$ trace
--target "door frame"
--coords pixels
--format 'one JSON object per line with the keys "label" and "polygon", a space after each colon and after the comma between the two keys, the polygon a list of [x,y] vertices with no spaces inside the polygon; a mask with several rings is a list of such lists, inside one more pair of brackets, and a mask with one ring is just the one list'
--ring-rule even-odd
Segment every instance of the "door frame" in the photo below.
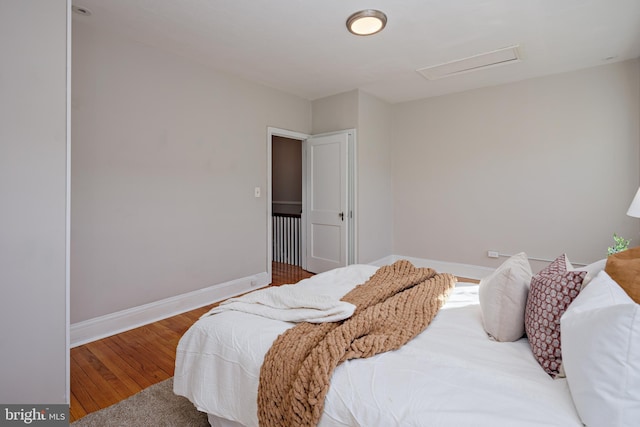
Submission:
{"label": "door frame", "polygon": [[357,260],[358,251],[357,244],[357,194],[356,128],[348,129],[323,133],[314,135],[268,126],[267,131],[267,175],[266,198],[267,208],[266,212],[267,232],[267,251],[266,268],[269,282],[272,282],[273,239],[272,208],[272,155],[272,137],[278,136],[302,141],[302,204],[301,227],[301,262],[303,270],[307,266],[306,245],[306,202],[307,198],[306,183],[306,140],[312,136],[327,136],[339,133],[348,133],[347,173],[348,177],[348,209],[347,244],[348,248],[347,257],[347,265],[354,264]]}
{"label": "door frame", "polygon": [[[267,181],[266,192],[267,214],[266,218],[267,228],[267,251],[266,268],[269,283],[272,282],[273,241],[272,203],[273,201],[272,196],[273,192],[272,185],[272,163],[273,159],[272,146],[272,137],[277,136],[299,140],[303,151],[302,155],[304,159],[304,142],[310,135],[303,133],[272,127],[267,127]],[[304,269],[306,266],[306,253],[303,244],[306,244],[306,231],[304,231],[305,217],[306,178],[305,173],[305,166],[303,161],[302,168],[302,205],[301,228],[301,262]]]}
{"label": "door frame", "polygon": [[[321,137],[347,133],[347,162],[346,166],[347,180],[347,250],[346,264],[350,265],[357,262],[357,220],[357,199],[356,195],[357,183],[356,141],[356,130],[355,128],[341,130],[309,135],[309,137]],[[309,196],[305,194],[306,180],[305,169],[303,169],[303,199]],[[303,155],[304,157],[303,166],[306,166],[306,157],[307,139],[303,143]],[[308,223],[304,222],[302,226],[306,227]],[[306,199],[302,203],[309,203]]]}

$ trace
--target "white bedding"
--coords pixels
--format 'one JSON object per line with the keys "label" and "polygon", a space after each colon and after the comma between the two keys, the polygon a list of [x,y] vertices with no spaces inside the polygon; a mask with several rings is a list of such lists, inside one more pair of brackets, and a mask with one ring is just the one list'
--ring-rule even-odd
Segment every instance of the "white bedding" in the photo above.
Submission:
{"label": "white bedding", "polygon": [[[478,301],[477,284],[458,283],[449,300],[428,328],[399,350],[381,354],[371,358],[348,361],[336,367],[325,403],[325,410],[319,426],[505,426],[582,426],[565,379],[551,379],[534,359],[526,339],[511,343],[490,341],[483,329]],[[174,383],[174,392],[190,399],[199,410],[247,426],[258,426],[257,411],[257,393],[260,369],[264,356],[277,336],[295,324],[239,312],[229,311],[200,319],[185,334],[178,345]],[[300,282],[299,286],[314,287],[321,294],[339,298],[356,285],[365,281],[376,271],[377,267],[366,265],[355,265],[320,274]]]}
{"label": "white bedding", "polygon": [[226,300],[206,313],[202,317],[229,311],[239,311],[273,319],[294,322],[305,322],[314,323],[335,322],[349,318],[355,310],[355,305],[341,300],[337,297],[318,294],[313,287],[290,284],[279,286],[269,287],[252,292],[239,297]]}

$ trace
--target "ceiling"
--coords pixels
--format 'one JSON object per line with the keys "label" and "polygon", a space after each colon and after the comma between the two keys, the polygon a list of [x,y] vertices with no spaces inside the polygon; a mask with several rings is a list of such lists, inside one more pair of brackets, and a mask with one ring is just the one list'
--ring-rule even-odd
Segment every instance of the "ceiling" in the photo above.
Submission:
{"label": "ceiling", "polygon": [[[358,88],[393,103],[463,91],[640,57],[640,0],[285,0],[73,0],[73,4],[91,9],[92,16],[74,15],[74,22],[81,21],[184,56],[226,72],[312,100]],[[428,80],[415,70],[491,51],[517,44],[523,61],[435,80]],[[368,37],[355,36],[346,31],[345,20],[355,11],[369,8],[380,9],[388,15],[387,27],[381,33]]]}

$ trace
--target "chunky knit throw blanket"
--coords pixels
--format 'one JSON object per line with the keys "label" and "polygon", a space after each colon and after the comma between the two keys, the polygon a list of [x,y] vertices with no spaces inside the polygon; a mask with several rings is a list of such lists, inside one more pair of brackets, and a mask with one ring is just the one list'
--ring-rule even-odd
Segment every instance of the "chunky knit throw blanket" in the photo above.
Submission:
{"label": "chunky knit throw blanket", "polygon": [[401,260],[391,265],[381,267],[368,281],[358,286],[341,299],[357,306],[351,318],[342,321],[322,324],[300,323],[278,337],[266,355],[260,374],[258,397],[258,418],[261,427],[290,426],[315,426],[319,422],[333,371],[338,364],[349,359],[370,357],[377,354],[399,348],[426,328],[433,319],[455,285],[456,278],[449,274],[439,274],[429,268],[416,268],[409,261]]}

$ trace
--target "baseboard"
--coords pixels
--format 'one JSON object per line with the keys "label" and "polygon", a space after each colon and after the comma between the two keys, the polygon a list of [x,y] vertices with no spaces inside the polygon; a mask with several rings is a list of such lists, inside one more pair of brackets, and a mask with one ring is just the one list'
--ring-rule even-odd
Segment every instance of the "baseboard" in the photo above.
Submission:
{"label": "baseboard", "polygon": [[[215,285],[195,291],[98,317],[70,325],[70,339],[72,348],[185,312],[217,302],[268,285],[270,281],[267,272],[258,274]],[[447,272],[458,276],[476,279],[480,279],[493,272],[494,268],[396,255],[390,255],[369,264],[379,266],[393,263],[400,259],[406,259],[412,262],[416,267],[430,267],[440,272]]]}
{"label": "baseboard", "polygon": [[270,280],[267,272],[258,274],[211,286],[206,288],[109,314],[70,325],[70,339],[72,348],[163,319],[214,303],[237,295],[269,285]]}
{"label": "baseboard", "polygon": [[430,267],[439,272],[443,272],[450,273],[457,276],[479,280],[485,277],[494,271],[494,268],[458,263],[426,259],[397,255],[390,255],[369,264],[380,266],[390,264],[401,259],[407,259],[413,264],[418,267]]}

